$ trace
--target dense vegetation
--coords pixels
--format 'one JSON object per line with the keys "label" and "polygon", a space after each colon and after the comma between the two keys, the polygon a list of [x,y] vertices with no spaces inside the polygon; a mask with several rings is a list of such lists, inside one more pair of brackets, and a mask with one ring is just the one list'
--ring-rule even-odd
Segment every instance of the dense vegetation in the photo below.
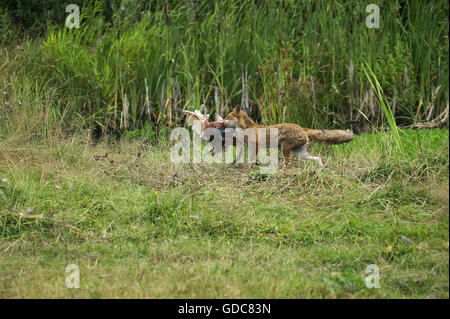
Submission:
{"label": "dense vegetation", "polygon": [[[0,27],[4,44],[13,42],[16,34],[41,34],[42,40],[27,40],[20,63],[23,67],[18,75],[20,81],[29,83],[35,91],[46,92],[52,112],[51,121],[60,121],[70,128],[74,125],[91,126],[96,123],[104,129],[119,131],[175,124],[181,117],[180,110],[197,108],[204,103],[209,112],[225,113],[233,106],[240,103],[251,112],[252,116],[267,123],[289,121],[312,127],[341,127],[357,129],[366,126],[381,126],[387,123],[380,101],[387,102],[399,125],[434,119],[443,112],[449,101],[448,88],[448,1],[380,1],[380,28],[368,29],[365,24],[367,3],[359,1],[139,1],[72,1],[81,7],[81,29],[67,29],[63,23],[67,15],[63,1],[26,1],[8,1],[0,12]],[[381,97],[374,90],[364,69],[370,69],[382,88]],[[18,54],[7,47],[2,49],[2,55],[9,59]]]}

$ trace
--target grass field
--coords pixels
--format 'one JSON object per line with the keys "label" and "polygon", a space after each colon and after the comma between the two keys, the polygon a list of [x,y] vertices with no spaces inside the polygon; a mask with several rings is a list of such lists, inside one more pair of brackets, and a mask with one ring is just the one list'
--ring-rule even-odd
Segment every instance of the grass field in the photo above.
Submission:
{"label": "grass field", "polygon": [[[398,149],[389,132],[358,136],[351,143],[337,146],[312,145],[312,152],[323,155],[325,167],[320,169],[313,163],[295,160],[285,169],[272,176],[261,175],[246,165],[171,164],[169,157],[169,144],[163,141],[152,145],[137,139],[89,144],[87,134],[77,133],[72,138],[62,137],[35,138],[23,134],[24,130],[4,132],[0,131],[0,296],[4,298],[86,298],[360,298],[449,298],[449,130],[400,131],[403,150]],[[368,289],[364,282],[366,266],[375,263],[380,269],[380,288]],[[70,289],[65,286],[68,264],[78,264],[80,272],[80,289]]]}

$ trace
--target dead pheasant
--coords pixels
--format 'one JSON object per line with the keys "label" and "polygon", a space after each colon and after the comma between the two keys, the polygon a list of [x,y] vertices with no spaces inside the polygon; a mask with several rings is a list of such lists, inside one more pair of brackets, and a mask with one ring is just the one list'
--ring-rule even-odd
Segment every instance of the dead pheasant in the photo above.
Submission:
{"label": "dead pheasant", "polygon": [[[216,115],[216,121],[210,122],[208,119],[210,115],[202,114],[199,110],[191,111],[183,110],[184,113],[188,115],[186,121],[187,125],[191,127],[194,132],[202,139],[210,143],[216,153],[220,153],[225,147],[225,127],[220,116]],[[222,138],[215,141],[213,134],[208,138],[205,134],[205,129],[218,129],[222,137]]]}
{"label": "dead pheasant", "polygon": [[[225,127],[222,122],[222,118],[220,116],[216,116],[216,121],[212,122],[208,121],[209,115],[202,114],[199,110],[191,111],[183,110],[184,113],[188,115],[186,121],[189,127],[190,125],[196,134],[197,133],[202,139],[206,140],[205,133],[205,129],[210,128],[216,128],[220,130],[222,135],[222,130],[224,133]],[[197,120],[199,122],[194,122]]]}

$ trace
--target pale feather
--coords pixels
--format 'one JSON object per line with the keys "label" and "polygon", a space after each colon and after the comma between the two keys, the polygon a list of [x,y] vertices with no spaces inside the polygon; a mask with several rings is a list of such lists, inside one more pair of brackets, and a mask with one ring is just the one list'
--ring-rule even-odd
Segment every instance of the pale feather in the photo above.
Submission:
{"label": "pale feather", "polygon": [[194,112],[183,110],[184,113],[187,114],[186,124],[191,127],[194,132],[201,138],[204,139],[204,132],[205,128],[204,124],[204,120],[208,118],[206,115],[202,114],[199,110],[195,110]]}

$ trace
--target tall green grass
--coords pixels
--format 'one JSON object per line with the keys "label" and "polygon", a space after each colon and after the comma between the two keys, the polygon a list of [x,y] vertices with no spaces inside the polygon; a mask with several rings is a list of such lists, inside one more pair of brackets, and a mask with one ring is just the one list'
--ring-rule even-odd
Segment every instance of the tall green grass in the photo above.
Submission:
{"label": "tall green grass", "polygon": [[370,67],[366,62],[362,67],[367,79],[370,84],[372,89],[374,90],[379,103],[381,105],[382,109],[390,128],[393,133],[393,138],[398,148],[401,150],[401,145],[399,132],[397,124],[391,107],[384,93],[380,84],[373,71]]}
{"label": "tall green grass", "polygon": [[50,25],[44,41],[28,55],[30,74],[55,90],[55,99],[87,127],[96,123],[105,130],[123,131],[152,126],[178,125],[183,110],[206,104],[208,112],[224,114],[234,105],[243,103],[253,116],[267,123],[290,121],[311,127],[359,127],[368,121],[376,127],[387,123],[383,106],[362,67],[364,60],[372,71],[398,125],[404,125],[433,118],[440,114],[448,103],[448,1],[379,1],[381,17],[380,29],[368,29],[365,24],[367,3],[358,1],[226,1],[155,1],[144,5],[139,1],[125,1],[113,11],[111,19],[104,19],[102,0],[83,6],[81,28],[69,30],[62,25]]}

